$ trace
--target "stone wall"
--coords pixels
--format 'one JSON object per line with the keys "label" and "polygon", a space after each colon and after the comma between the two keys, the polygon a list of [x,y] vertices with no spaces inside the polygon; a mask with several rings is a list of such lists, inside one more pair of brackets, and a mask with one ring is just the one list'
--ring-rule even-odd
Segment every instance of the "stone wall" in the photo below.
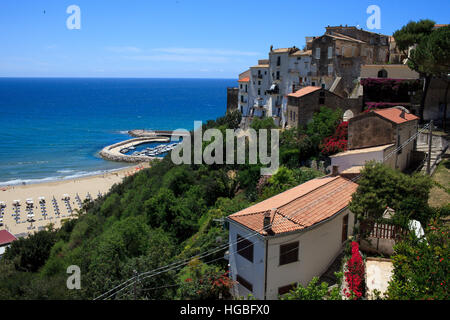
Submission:
{"label": "stone wall", "polygon": [[238,109],[238,104],[239,88],[237,87],[228,87],[227,90],[227,112],[230,112]]}
{"label": "stone wall", "polygon": [[354,115],[358,115],[361,111],[362,107],[361,108],[362,100],[360,99],[347,99],[333,93],[325,89],[321,89],[299,98],[295,97],[288,97],[287,110],[287,118],[288,126],[291,127],[305,126],[312,120],[314,113],[319,112],[322,105],[335,110],[339,108],[344,112],[350,109]]}
{"label": "stone wall", "polygon": [[395,143],[395,131],[392,123],[379,117],[374,113],[370,113],[362,115],[350,119],[348,130],[348,148],[349,150],[383,145],[393,143]]}
{"label": "stone wall", "polygon": [[168,138],[158,137],[150,138],[137,138],[124,141],[108,146],[102,149],[99,154],[103,159],[111,161],[123,162],[132,163],[147,162],[156,159],[156,157],[142,156],[137,156],[121,154],[120,150],[127,147],[154,142],[168,142],[171,140]]}

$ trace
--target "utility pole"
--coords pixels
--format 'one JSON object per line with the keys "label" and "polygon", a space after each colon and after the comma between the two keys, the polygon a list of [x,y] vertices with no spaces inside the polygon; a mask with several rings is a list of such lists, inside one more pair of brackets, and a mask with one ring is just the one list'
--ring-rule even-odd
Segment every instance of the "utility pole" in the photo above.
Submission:
{"label": "utility pole", "polygon": [[430,121],[428,138],[429,146],[427,163],[427,174],[431,176],[431,159],[432,141],[432,136],[433,120]]}

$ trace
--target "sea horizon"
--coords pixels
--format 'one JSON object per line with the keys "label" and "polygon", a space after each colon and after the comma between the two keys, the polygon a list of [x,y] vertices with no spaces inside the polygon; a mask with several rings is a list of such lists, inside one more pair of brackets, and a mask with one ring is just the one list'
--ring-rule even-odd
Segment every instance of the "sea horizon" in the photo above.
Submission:
{"label": "sea horizon", "polygon": [[3,144],[0,150],[0,186],[41,183],[100,174],[130,166],[130,163],[112,162],[104,160],[98,156],[98,152],[105,146],[131,138],[126,132],[135,129],[151,129],[172,130],[182,128],[192,130],[195,120],[204,121],[214,119],[225,114],[226,108],[226,87],[237,85],[235,79],[178,78],[52,77],[0,77],[0,94],[1,132]]}

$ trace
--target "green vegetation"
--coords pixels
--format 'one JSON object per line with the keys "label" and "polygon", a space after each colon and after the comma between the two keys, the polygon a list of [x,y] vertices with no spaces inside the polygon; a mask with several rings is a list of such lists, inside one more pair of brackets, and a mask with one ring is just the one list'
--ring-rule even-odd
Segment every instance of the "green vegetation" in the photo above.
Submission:
{"label": "green vegetation", "polygon": [[342,297],[340,293],[340,285],[343,277],[343,273],[335,273],[338,280],[338,285],[331,287],[330,288],[326,282],[319,283],[319,278],[315,277],[311,280],[307,286],[298,285],[288,293],[280,297],[281,300],[342,300]]}
{"label": "green vegetation", "polygon": [[[393,223],[406,228],[409,220],[414,219],[420,221],[425,233],[424,237],[418,239],[414,232],[409,232],[406,238],[396,243],[392,257],[394,269],[392,279],[384,298],[393,300],[406,299],[448,299],[449,264],[450,252],[448,244],[449,227],[440,220],[450,214],[450,208],[448,204],[435,208],[428,206],[429,196],[433,183],[429,177],[419,174],[408,176],[378,163],[371,162],[366,165],[362,172],[362,176],[358,181],[358,187],[357,192],[353,194],[350,208],[357,216],[360,221],[371,219],[385,223]],[[394,216],[388,220],[381,217],[387,206],[395,210]]]}
{"label": "green vegetation", "polygon": [[[324,175],[316,170],[301,166],[301,162],[320,155],[319,143],[328,135],[334,132],[340,115],[324,107],[307,129],[282,131],[280,144],[285,156],[280,162],[280,170],[268,179],[260,175],[261,164],[249,164],[241,165],[174,165],[169,156],[160,161],[152,162],[151,167],[125,179],[121,184],[114,185],[106,196],[87,204],[77,220],[67,221],[60,230],[49,229],[13,243],[0,263],[0,299],[92,299],[104,293],[137,274],[143,274],[136,283],[109,298],[116,299],[206,299],[229,298],[229,287],[231,283],[226,276],[227,265],[223,257],[226,249],[220,250],[202,259],[192,259],[194,255],[228,244],[228,232],[223,221],[224,217],[315,177]],[[234,112],[214,121],[208,121],[202,129],[217,128],[222,131],[237,128],[240,121],[239,113]],[[81,271],[81,290],[70,290],[66,289],[67,269],[71,265],[78,265]],[[184,259],[189,263],[169,271],[154,275],[144,273]],[[273,120],[268,118],[254,121],[252,127],[256,129],[275,128]]]}
{"label": "green vegetation", "polygon": [[[421,20],[417,22],[410,22],[399,30],[393,34],[398,47],[407,57],[409,48],[415,47],[410,52],[408,62],[409,67],[421,74],[425,80],[424,92],[422,96],[419,116],[423,120],[423,115],[426,97],[431,80],[433,77],[442,79],[447,82],[446,96],[448,94],[450,83],[448,76],[450,72],[450,66],[447,61],[450,61],[450,26],[434,29],[435,22],[431,20]],[[447,103],[447,99],[444,99],[445,102],[443,124],[445,130]]]}
{"label": "green vegetation", "polygon": [[394,209],[396,211],[391,221],[402,226],[407,226],[408,221],[412,219],[420,221],[422,225],[426,225],[435,212],[428,205],[428,198],[432,183],[430,178],[421,174],[417,174],[410,176],[373,161],[368,163],[361,172],[362,176],[358,181],[358,185],[357,192],[353,193],[350,209],[356,216],[359,221],[366,219],[380,220],[387,207]]}
{"label": "green vegetation", "polygon": [[450,204],[450,160],[444,159],[439,165],[433,175],[432,178],[434,185],[431,190],[430,194],[429,205],[433,207],[439,207]]}
{"label": "green vegetation", "polygon": [[419,239],[413,234],[410,234],[409,238],[399,243],[394,246],[395,252],[393,259],[394,271],[392,279],[389,284],[388,290],[386,295],[388,299],[399,300],[448,300],[450,297],[448,287],[450,278],[449,274],[450,270],[450,249],[448,245],[449,232],[449,228],[437,220],[431,222],[427,227],[425,231],[425,238]]}

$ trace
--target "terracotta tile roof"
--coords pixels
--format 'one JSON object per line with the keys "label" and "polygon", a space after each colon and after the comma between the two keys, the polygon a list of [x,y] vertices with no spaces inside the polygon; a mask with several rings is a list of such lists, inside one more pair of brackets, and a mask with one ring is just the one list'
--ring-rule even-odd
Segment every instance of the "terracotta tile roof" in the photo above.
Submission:
{"label": "terracotta tile roof", "polygon": [[18,239],[8,231],[6,230],[0,230],[0,245],[5,245],[10,243]]}
{"label": "terracotta tile roof", "polygon": [[249,82],[250,80],[250,78],[248,77],[244,77],[246,78],[239,79],[238,82]]}
{"label": "terracotta tile roof", "polygon": [[321,89],[321,87],[309,86],[308,86],[299,90],[294,93],[291,93],[287,96],[294,97],[301,97],[316,91]]}
{"label": "terracotta tile roof", "polygon": [[271,213],[272,234],[278,234],[305,229],[331,217],[338,212],[348,206],[351,196],[356,190],[357,184],[340,176],[336,177],[328,177],[316,178],[282,193],[229,216],[228,218],[247,227],[252,230],[257,231],[263,235],[267,235],[266,231],[261,231],[265,213]]}
{"label": "terracotta tile roof", "polygon": [[405,112],[404,117],[405,118],[401,117],[402,111],[401,109],[394,107],[392,108],[391,108],[375,110],[373,112],[389,120],[398,124],[404,123],[410,121],[417,120],[420,118],[410,113]]}

